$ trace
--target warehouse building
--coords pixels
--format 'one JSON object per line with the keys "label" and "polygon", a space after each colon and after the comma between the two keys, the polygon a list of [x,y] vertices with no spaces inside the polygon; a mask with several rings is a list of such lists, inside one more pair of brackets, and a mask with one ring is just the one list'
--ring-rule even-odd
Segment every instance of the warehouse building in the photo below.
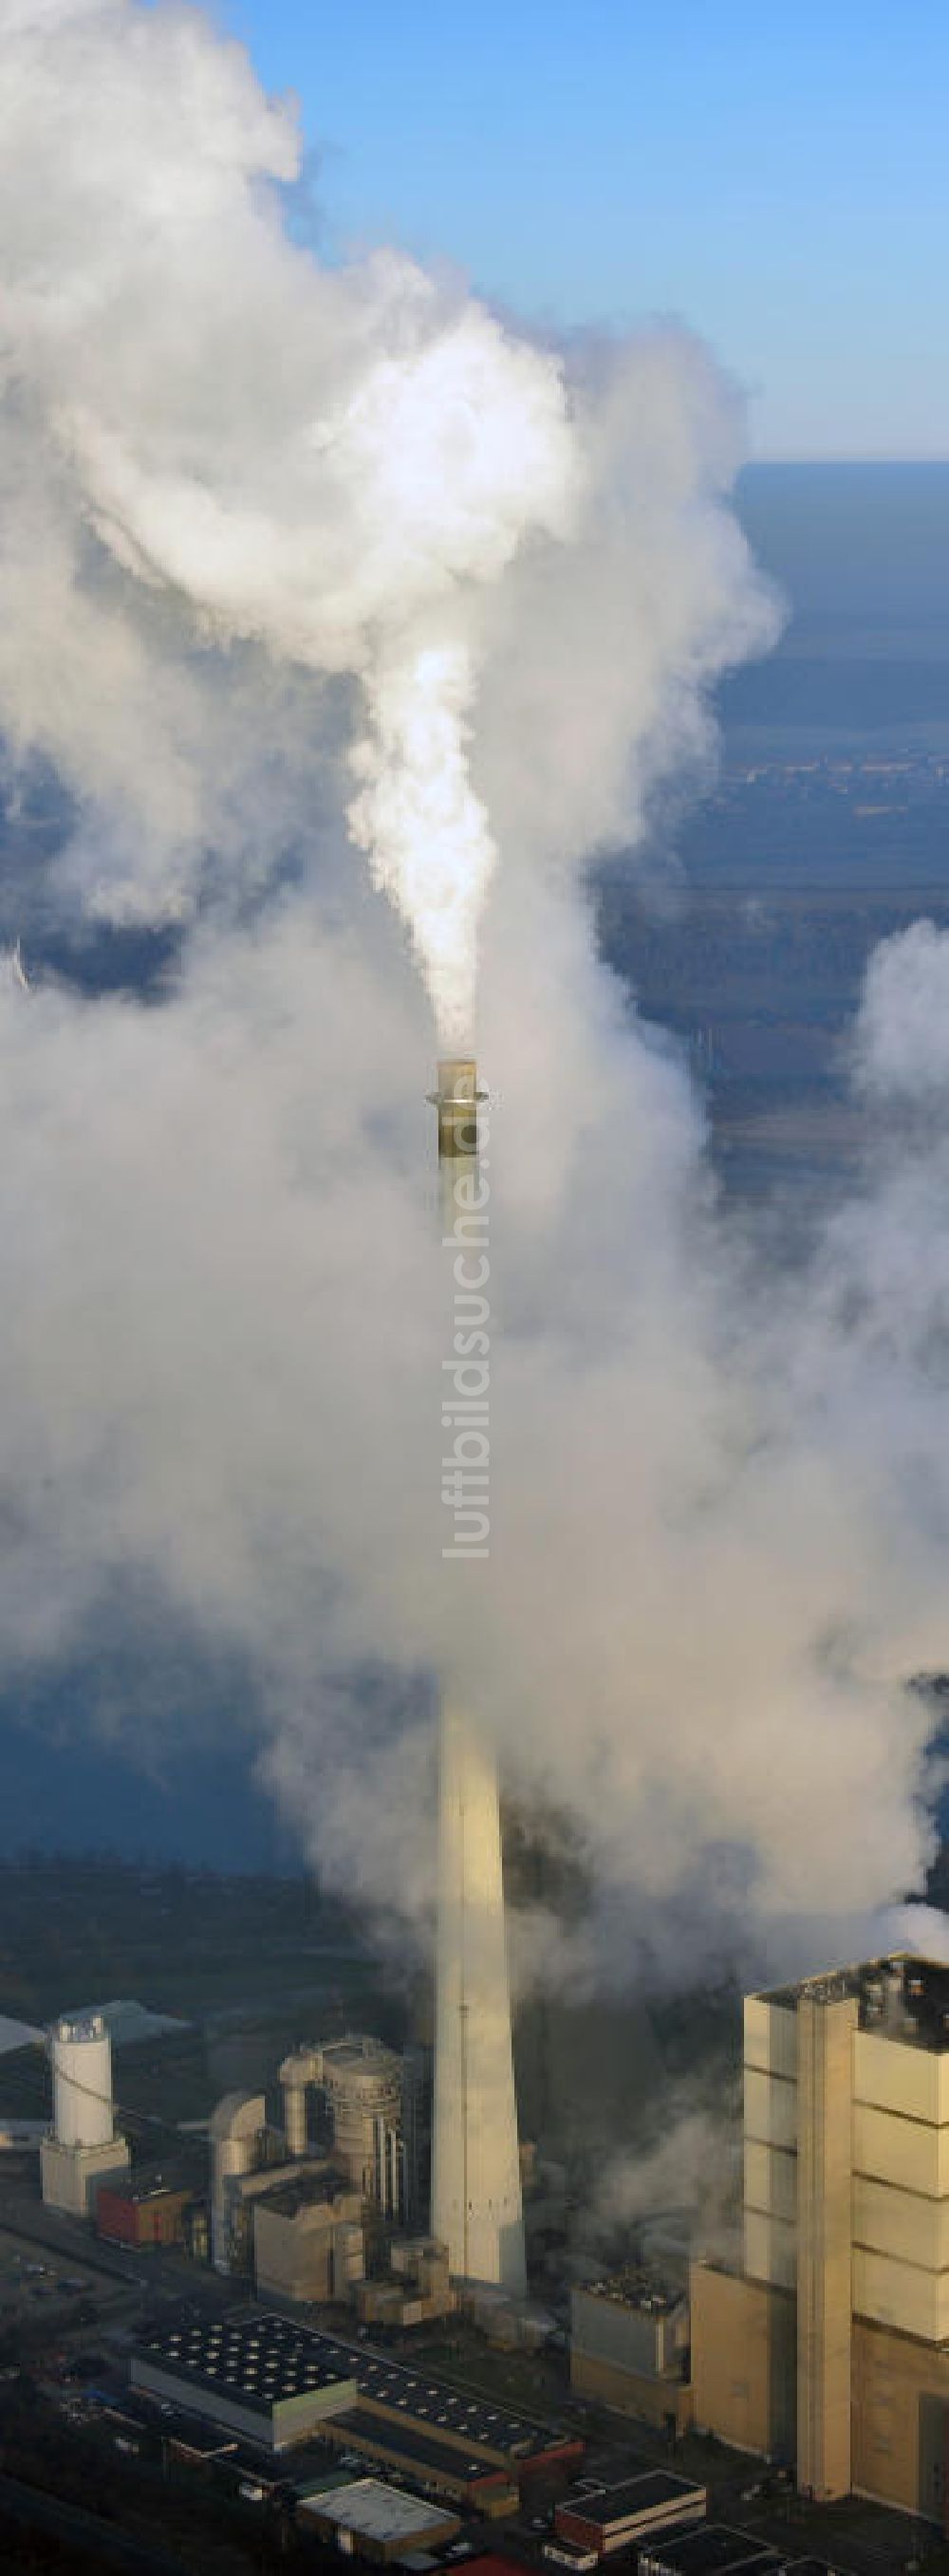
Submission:
{"label": "warehouse building", "polygon": [[485,2400],[468,2397],[361,2345],[354,2345],[262,2310],[249,2310],[235,2320],[197,2318],[189,2312],[165,2323],[138,2347],[133,2364],[133,2384],[273,2449],[316,2432],[337,2450],[352,2451],[372,2467],[389,2468],[440,2495],[487,2514],[510,2510],[536,2479],[567,2478],[579,2468],[585,2447],[579,2438],[548,2429]]}
{"label": "warehouse building", "polygon": [[323,2438],[348,2459],[354,2455],[369,2468],[410,2480],[415,2487],[462,2506],[466,2512],[496,2518],[516,2511],[520,2498],[519,2484],[510,2469],[496,2463],[458,2437],[446,2437],[436,2429],[426,2429],[413,2421],[392,2418],[360,2406],[336,2416],[323,2427]]}
{"label": "warehouse building", "polygon": [[132,2387],[247,2439],[267,2451],[279,2452],[323,2429],[329,2417],[352,2404],[357,2392],[355,2380],[312,2348],[317,2341],[282,2317],[255,2312],[234,2322],[188,2313],[158,2327],[132,2355]]}
{"label": "warehouse building", "polygon": [[795,2461],[798,2487],[823,2499],[851,2491],[944,2522],[949,2431],[949,1967],[905,1955],[875,1959],[746,1999],[744,2029],[744,2244],[741,2270],[696,2265],[692,2279],[692,2363],[696,2422],[740,2448]]}
{"label": "warehouse building", "polygon": [[695,2532],[683,2534],[677,2531],[653,2542],[640,2551],[637,2576],[774,2576],[774,2572],[787,2566],[779,2551],[752,2534],[713,2523]]}
{"label": "warehouse building", "polygon": [[190,2188],[170,2185],[159,2173],[137,2173],[120,2181],[101,2183],[96,2193],[95,2208],[96,2233],[103,2241],[142,2250],[185,2243],[187,2213],[195,2196]]}
{"label": "warehouse building", "polygon": [[413,2552],[442,2550],[459,2535],[459,2517],[425,2499],[367,2477],[335,2489],[302,2499],[298,2507],[299,2525],[348,2554],[384,2564]]}
{"label": "warehouse building", "polygon": [[642,2553],[655,2533],[704,2519],[707,2509],[707,2490],[688,2478],[665,2470],[640,2474],[616,2484],[569,2497],[555,2508],[555,2530],[558,2538],[582,2553],[593,2552],[598,2560],[610,2556],[617,2550],[635,2547]]}

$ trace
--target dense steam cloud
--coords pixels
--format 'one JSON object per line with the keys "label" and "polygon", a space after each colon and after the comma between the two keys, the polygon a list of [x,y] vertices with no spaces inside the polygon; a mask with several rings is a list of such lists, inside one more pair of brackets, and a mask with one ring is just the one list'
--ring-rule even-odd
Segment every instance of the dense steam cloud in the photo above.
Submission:
{"label": "dense steam cloud", "polygon": [[[4,0],[0,164],[4,386],[0,459],[0,726],[14,795],[51,769],[70,800],[57,848],[16,880],[24,925],[176,924],[177,959],[157,991],[88,1000],[52,976],[0,989],[4,1331],[0,1352],[0,1633],[8,1678],[68,1659],[99,1621],[150,1603],[244,1661],[266,1713],[265,1771],[324,1870],[419,1916],[430,1898],[431,1695],[446,1682],[498,1733],[511,1792],[568,1811],[596,1893],[595,1915],[569,1937],[539,1916],[524,1928],[525,1970],[595,1976],[647,1956],[674,1977],[739,1943],[757,1956],[862,1938],[865,1916],[918,1883],[926,1852],[926,1706],[905,1679],[947,1660],[946,1202],[921,1104],[944,1096],[946,945],[920,929],[875,961],[855,1047],[855,1077],[881,1106],[880,1163],[801,1272],[768,1272],[715,1206],[698,1103],[674,1054],[637,1023],[595,956],[581,873],[590,852],[634,842],[655,783],[711,757],[706,691],[723,665],[765,645],[776,621],[724,499],[741,447],[735,401],[699,345],[671,328],[565,352],[519,337],[461,288],[391,252],[323,268],[284,222],[300,153],[291,113],[264,100],[244,54],[185,8]],[[492,1539],[486,1566],[443,1568],[439,1420],[452,1313],[426,1169],[433,998],[441,1036],[469,1030],[479,923],[478,1039],[491,1089]]]}

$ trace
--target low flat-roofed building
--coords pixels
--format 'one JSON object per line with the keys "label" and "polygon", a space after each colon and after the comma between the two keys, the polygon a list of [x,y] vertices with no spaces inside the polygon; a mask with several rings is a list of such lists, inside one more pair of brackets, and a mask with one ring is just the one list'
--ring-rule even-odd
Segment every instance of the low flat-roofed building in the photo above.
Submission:
{"label": "low flat-roofed building", "polygon": [[738,2576],[738,2571],[755,2571],[757,2576],[766,2576],[766,2571],[786,2567],[781,2553],[752,2534],[720,2524],[707,2524],[698,2530],[673,2532],[639,2550],[639,2576]]}
{"label": "low flat-roofed building", "polygon": [[387,2416],[360,2405],[325,2424],[323,2437],[336,2448],[365,2460],[368,2466],[384,2468],[410,2478],[416,2485],[491,2517],[515,2511],[519,2501],[519,2486],[513,2475],[475,2447],[466,2449],[460,2437],[445,2437],[414,2419]]}
{"label": "low flat-roofed building", "polygon": [[434,2377],[422,2366],[408,2367],[365,2344],[352,2344],[318,2330],[300,2328],[332,2369],[354,2372],[358,2387],[359,2419],[378,2418],[400,2430],[409,2427],[451,2449],[481,2459],[482,2468],[510,2469],[519,2481],[539,2474],[576,2472],[586,2447],[578,2435],[515,2413],[502,2401],[460,2392]]}
{"label": "low flat-roofed building", "polygon": [[461,2527],[457,2516],[427,2499],[369,2477],[300,2500],[297,2513],[301,2524],[350,2554],[384,2563],[404,2556],[407,2551],[443,2549],[456,2537]]}
{"label": "low flat-roofed building", "polygon": [[265,2451],[279,2451],[303,2440],[355,2400],[357,2383],[311,2348],[315,2340],[282,2317],[252,2311],[233,2322],[214,2316],[179,2315],[157,2329],[132,2353],[131,2385],[250,2440]]}
{"label": "low flat-roofed building", "polygon": [[138,2250],[181,2243],[185,2233],[185,2213],[195,2195],[187,2186],[169,2184],[163,2177],[154,2173],[130,2175],[122,2180],[100,2183],[95,2196],[95,2223],[97,2236],[107,2242],[130,2246]]}
{"label": "low flat-roofed building", "polygon": [[567,2498],[555,2508],[555,2528],[557,2536],[583,2551],[595,2551],[598,2559],[634,2545],[642,2551],[652,2534],[703,2519],[707,2509],[707,2489],[686,2477],[667,2470],[642,2472],[619,2483]]}
{"label": "low flat-roofed building", "polygon": [[[378,2463],[437,2493],[488,2515],[514,2509],[521,2489],[537,2478],[565,2478],[580,2468],[583,2440],[447,2386],[420,2369],[407,2369],[365,2344],[353,2343],[253,2307],[234,2320],[180,2314],[139,2344],[133,2364],[134,2383],[273,2449],[306,2437],[314,2429],[337,2450],[353,2450],[370,2465]],[[278,2399],[282,2411],[270,2427],[268,2411]]]}

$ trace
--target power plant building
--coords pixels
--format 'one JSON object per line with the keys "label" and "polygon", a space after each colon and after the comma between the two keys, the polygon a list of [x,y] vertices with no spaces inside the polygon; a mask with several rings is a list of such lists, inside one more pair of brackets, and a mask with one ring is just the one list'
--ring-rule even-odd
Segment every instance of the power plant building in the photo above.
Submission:
{"label": "power plant building", "polygon": [[570,2384],[578,2395],[642,2417],[677,2434],[691,2422],[693,2396],[685,2374],[690,2339],[688,2301],[684,2291],[665,2289],[649,2276],[625,2272],[571,2290]]}
{"label": "power plant building", "polygon": [[741,2270],[698,2264],[692,2275],[692,2366],[696,2423],[742,2448],[795,2461],[798,2487],[823,2499],[853,2491],[942,2522],[945,2515],[949,2423],[949,1967],[909,1956],[873,1960],[746,1999],[744,2022],[744,2244]]}
{"label": "power plant building", "polygon": [[352,2191],[328,2165],[284,2168],[280,2176],[253,2178],[265,2186],[254,2195],[252,2213],[254,2275],[258,2294],[303,2301],[342,2302],[349,2300],[365,2272],[362,2195]]}
{"label": "power plant building", "polygon": [[351,2033],[342,2038],[295,2050],[280,2067],[287,2154],[305,2159],[311,2152],[307,2104],[310,2093],[317,2093],[333,2153],[356,2191],[377,2204],[385,2216],[400,2217],[403,2209],[401,2137],[403,2074],[401,2057],[374,2037]]}
{"label": "power plant building", "polygon": [[110,2037],[101,2013],[72,2019],[64,2018],[52,2026],[48,2041],[53,2083],[53,2123],[40,2145],[42,2195],[45,2205],[82,2218],[90,2214],[97,2185],[107,2176],[119,2176],[129,2166],[128,2142],[115,2136]]}

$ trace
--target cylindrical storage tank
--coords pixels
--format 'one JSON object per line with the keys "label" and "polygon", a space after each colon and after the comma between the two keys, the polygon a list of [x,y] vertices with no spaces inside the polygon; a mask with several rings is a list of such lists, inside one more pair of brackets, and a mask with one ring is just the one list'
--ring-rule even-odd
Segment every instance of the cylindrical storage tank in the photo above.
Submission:
{"label": "cylindrical storage tank", "polygon": [[285,2136],[288,2155],[295,2158],[306,2157],[308,2150],[307,2117],[307,2101],[305,2085],[286,2083],[283,2092]]}
{"label": "cylindrical storage tank", "polygon": [[62,2019],[52,2027],[50,2046],[53,2082],[54,2133],[57,2144],[66,2147],[92,2148],[111,2144],[114,2136],[110,2034],[101,2015],[97,2014],[83,2020]]}

